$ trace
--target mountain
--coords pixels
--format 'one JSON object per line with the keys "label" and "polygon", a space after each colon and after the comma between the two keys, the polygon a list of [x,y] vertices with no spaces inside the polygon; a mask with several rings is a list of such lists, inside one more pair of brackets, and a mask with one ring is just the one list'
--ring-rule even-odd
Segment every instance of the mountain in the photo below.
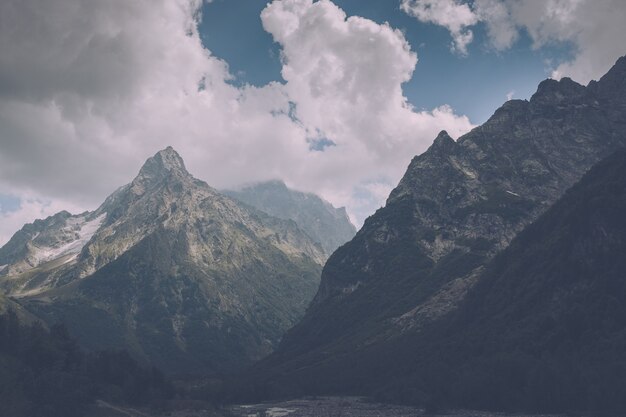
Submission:
{"label": "mountain", "polygon": [[[412,345],[412,351],[392,349],[401,362],[392,367],[396,384],[386,389],[389,396],[398,395],[397,385],[407,386],[402,394],[405,398],[427,395],[456,406],[529,411],[582,413],[586,415],[622,415],[626,409],[626,308],[623,301],[626,297],[626,163],[626,150],[621,150],[599,163],[542,216],[526,228],[499,254],[487,265],[478,282],[455,313],[431,326],[405,345]],[[436,373],[423,372],[429,368],[436,369]]]}
{"label": "mountain", "polygon": [[24,324],[33,324],[37,322],[41,324],[40,319],[22,307],[20,304],[0,293],[0,315],[5,314],[12,312],[19,321]]}
{"label": "mountain", "polygon": [[304,193],[290,189],[281,181],[268,181],[244,187],[238,190],[232,190],[224,191],[225,194],[278,218],[292,220],[313,239],[321,244],[326,253],[330,256],[337,248],[353,238],[356,233],[356,229],[350,221],[344,208],[335,208],[330,203],[311,193]]}
{"label": "mountain", "polygon": [[543,81],[529,101],[513,100],[506,103],[484,124],[455,141],[442,131],[427,151],[413,159],[400,183],[391,193],[384,207],[368,218],[355,238],[337,250],[326,263],[318,292],[303,319],[286,335],[277,351],[251,371],[251,379],[265,386],[269,395],[333,392],[364,393],[377,379],[365,356],[390,340],[420,333],[424,326],[456,310],[472,287],[480,280],[486,264],[524,228],[544,212],[595,163],[626,144],[626,58],[620,58],[612,69],[597,82],[582,86],[567,78]]}
{"label": "mountain", "polygon": [[270,353],[286,331],[302,316],[318,285],[321,266],[326,257],[322,248],[291,221],[277,219],[223,195],[188,173],[180,156],[169,146],[147,160],[135,179],[109,196],[97,210],[77,215],[64,212],[23,227],[0,251],[0,264],[6,265],[0,273],[0,285],[7,294],[48,323],[63,322],[86,348],[123,348],[171,373],[221,373],[238,369]]}

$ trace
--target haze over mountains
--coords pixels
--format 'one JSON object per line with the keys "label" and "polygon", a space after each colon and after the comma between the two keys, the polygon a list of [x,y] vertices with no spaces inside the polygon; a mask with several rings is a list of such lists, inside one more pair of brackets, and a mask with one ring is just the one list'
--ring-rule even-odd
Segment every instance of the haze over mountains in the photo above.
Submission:
{"label": "haze over mountains", "polygon": [[419,334],[425,326],[437,326],[438,320],[457,310],[474,285],[481,282],[485,269],[495,254],[505,248],[517,234],[542,214],[595,163],[626,145],[626,58],[621,58],[605,76],[585,87],[568,79],[543,81],[529,101],[513,100],[506,103],[484,124],[455,141],[442,131],[427,152],[414,158],[397,188],[393,190],[385,206],[369,218],[353,240],[336,251],[325,265],[319,291],[305,316],[286,336],[276,352],[258,365],[252,373],[274,395],[340,392],[346,393],[402,390],[399,376],[386,372],[380,364],[396,361],[392,352],[403,351],[404,371],[419,378],[420,368],[411,366],[410,353],[416,345],[411,335]]}
{"label": "haze over mountains", "polygon": [[311,237],[316,241],[321,243],[322,247],[329,256],[339,247],[354,237],[356,229],[349,219],[344,207],[336,209],[330,203],[311,193],[305,193],[291,190],[281,181],[275,180],[249,185],[237,190],[226,190],[224,193],[271,215],[280,218],[293,220]]}
{"label": "haze over mountains", "polygon": [[218,373],[239,369],[271,352],[287,329],[299,319],[317,289],[321,267],[328,256],[320,244],[303,232],[294,221],[279,219],[223,195],[188,173],[180,156],[170,147],[149,158],[134,180],[114,193],[95,211],[74,215],[65,212],[24,226],[0,251],[0,287],[48,323],[63,321],[87,348],[126,348],[142,359],[172,373]]}

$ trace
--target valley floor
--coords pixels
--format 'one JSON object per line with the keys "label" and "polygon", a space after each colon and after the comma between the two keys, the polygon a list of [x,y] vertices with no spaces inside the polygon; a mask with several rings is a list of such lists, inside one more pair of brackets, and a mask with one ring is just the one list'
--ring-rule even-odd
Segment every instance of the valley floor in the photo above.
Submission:
{"label": "valley floor", "polygon": [[203,408],[199,402],[192,410],[180,410],[162,413],[119,407],[100,400],[89,414],[89,417],[562,417],[564,416],[543,414],[539,415],[501,413],[461,410],[432,414],[427,413],[422,409],[412,407],[372,402],[360,397],[316,397],[280,402],[245,405],[236,405],[217,411],[207,404]]}
{"label": "valley floor", "polygon": [[[368,401],[362,398],[354,397],[320,397],[315,398],[273,403],[267,403],[252,405],[240,405],[231,407],[230,412],[237,417],[414,417],[422,417],[433,416],[421,409],[403,406],[377,403]],[[472,411],[456,411],[437,415],[443,417],[559,417],[552,415],[517,415]]]}

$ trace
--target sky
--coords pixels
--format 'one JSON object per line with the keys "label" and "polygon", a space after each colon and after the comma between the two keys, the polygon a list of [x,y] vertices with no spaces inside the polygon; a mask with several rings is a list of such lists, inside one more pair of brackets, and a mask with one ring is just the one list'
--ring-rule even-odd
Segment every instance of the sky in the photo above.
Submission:
{"label": "sky", "polygon": [[542,79],[568,77],[584,84],[603,75],[626,50],[626,3],[622,0],[296,0],[108,0],[3,0],[0,4],[0,245],[26,223],[65,210],[75,213],[94,209],[116,188],[131,181],[147,157],[171,144],[181,155],[192,174],[219,189],[271,179],[282,179],[292,188],[317,193],[337,206],[344,206],[357,226],[380,206],[401,177],[412,157],[426,150],[441,129],[456,138],[484,121],[509,98],[528,99]]}

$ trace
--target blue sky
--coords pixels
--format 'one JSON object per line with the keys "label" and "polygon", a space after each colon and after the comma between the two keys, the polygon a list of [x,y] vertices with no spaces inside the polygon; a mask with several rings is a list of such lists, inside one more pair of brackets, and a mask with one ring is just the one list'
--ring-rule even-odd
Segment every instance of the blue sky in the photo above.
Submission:
{"label": "blue sky", "polygon": [[513,98],[529,99],[541,79],[568,76],[584,84],[603,75],[626,50],[626,0],[235,0],[138,0],[114,2],[86,0],[1,0],[0,9],[0,244],[26,223],[65,210],[76,213],[95,209],[116,188],[131,181],[146,159],[167,146],[174,146],[193,175],[220,189],[279,178],[295,189],[316,193],[337,206],[344,206],[357,226],[380,206],[401,178],[411,158],[427,149],[442,128],[455,139],[487,119],[511,94]]}
{"label": "blue sky", "polygon": [[[549,77],[554,63],[566,60],[572,56],[572,45],[567,42],[553,42],[540,48],[532,49],[532,42],[527,33],[521,32],[521,37],[510,50],[498,51],[488,47],[484,25],[478,25],[474,30],[474,41],[469,45],[467,57],[450,51],[451,36],[446,29],[431,23],[423,23],[403,12],[396,0],[337,0],[333,1],[350,16],[361,16],[379,23],[387,22],[394,28],[400,29],[418,56],[418,60],[412,80],[403,86],[404,92],[410,103],[419,110],[430,109],[446,104],[450,105],[457,113],[467,115],[474,124],[481,124],[500,106],[505,102],[508,94],[512,93],[513,98],[528,99],[534,93],[539,82]],[[267,4],[267,0],[214,0],[203,7],[203,18],[199,26],[201,38],[206,47],[216,56],[225,60],[236,78],[233,83],[246,83],[261,86],[271,81],[285,82],[281,78],[280,47],[263,28],[260,15]]]}
{"label": "blue sky", "polygon": [[20,205],[20,198],[13,195],[0,194],[0,212],[9,212],[14,211],[19,209]]}

